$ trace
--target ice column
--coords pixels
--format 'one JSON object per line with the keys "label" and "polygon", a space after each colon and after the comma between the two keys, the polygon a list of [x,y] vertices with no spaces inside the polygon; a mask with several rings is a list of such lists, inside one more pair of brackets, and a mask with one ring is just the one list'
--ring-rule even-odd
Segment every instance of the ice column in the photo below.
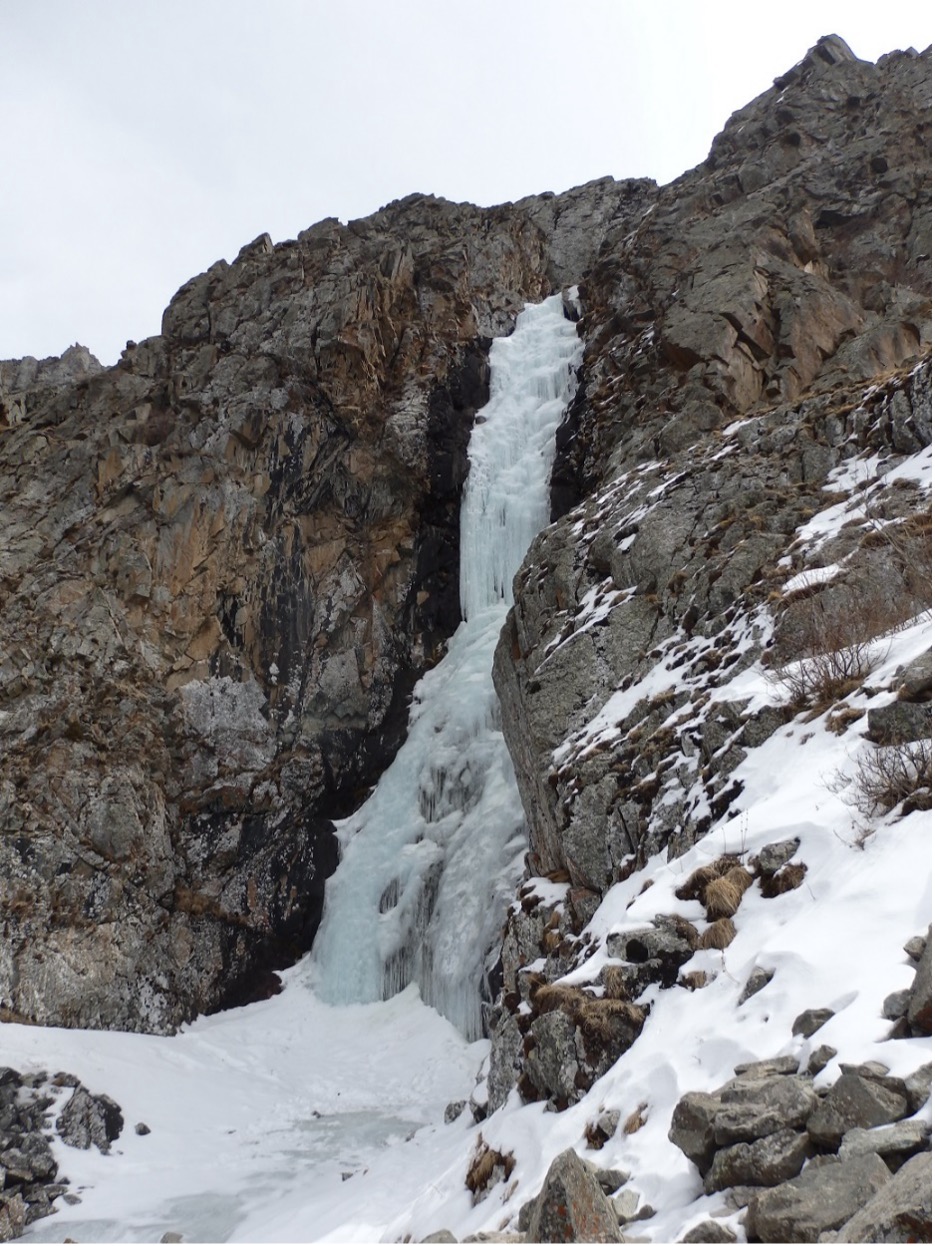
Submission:
{"label": "ice column", "polygon": [[525,844],[523,813],[501,727],[491,673],[494,649],[512,599],[511,582],[533,537],[548,522],[548,484],[556,429],[572,393],[581,347],[574,324],[565,318],[560,294],[538,305],[526,305],[510,337],[494,341],[490,351],[490,402],[478,415],[469,448],[470,467],[461,509],[461,622],[442,661],[419,682],[414,693],[407,739],[366,803],[339,827],[343,859],[327,886],[324,919],[314,946],[318,994],[334,1003],[364,1002],[389,997],[414,980],[424,998],[472,1039],[481,1034],[480,1004],[485,955],[494,943],[521,867]]}

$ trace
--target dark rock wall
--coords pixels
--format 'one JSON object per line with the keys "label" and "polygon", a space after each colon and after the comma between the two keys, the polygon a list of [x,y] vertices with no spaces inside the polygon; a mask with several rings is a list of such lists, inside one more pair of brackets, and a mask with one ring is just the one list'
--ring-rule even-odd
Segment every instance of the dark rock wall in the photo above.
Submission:
{"label": "dark rock wall", "polygon": [[459,622],[458,519],[470,426],[487,393],[487,349],[493,336],[507,332],[525,300],[538,301],[589,246],[575,222],[608,216],[620,190],[609,181],[519,207],[484,210],[416,195],[348,225],[326,220],[276,248],[265,235],[181,288],[164,315],[162,336],[128,347],[117,366],[103,371],[82,347],[59,359],[0,364],[0,929],[0,1006],[11,1015],[57,1024],[167,1030],[191,1015],[273,989],[271,972],[309,947],[320,916],[324,881],[337,859],[330,820],[354,809],[402,742],[410,690]]}

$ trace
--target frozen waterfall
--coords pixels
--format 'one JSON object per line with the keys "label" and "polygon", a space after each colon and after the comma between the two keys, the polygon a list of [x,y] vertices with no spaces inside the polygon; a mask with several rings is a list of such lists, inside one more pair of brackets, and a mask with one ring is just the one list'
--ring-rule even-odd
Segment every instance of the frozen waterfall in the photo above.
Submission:
{"label": "frozen waterfall", "polygon": [[490,351],[490,401],[477,418],[469,448],[470,467],[461,510],[461,623],[443,660],[420,681],[414,692],[407,739],[366,803],[339,826],[343,859],[327,885],[324,918],[314,946],[318,995],[332,1003],[368,1002],[391,996],[415,980],[423,997],[471,1039],[481,1036],[481,989],[485,955],[494,943],[521,867],[525,844],[523,814],[510,759],[502,735],[491,671],[494,649],[512,599],[511,582],[533,537],[548,522],[548,482],[556,428],[572,394],[581,348],[574,324],[564,317],[561,294],[538,305],[526,305],[511,337],[495,340]]}

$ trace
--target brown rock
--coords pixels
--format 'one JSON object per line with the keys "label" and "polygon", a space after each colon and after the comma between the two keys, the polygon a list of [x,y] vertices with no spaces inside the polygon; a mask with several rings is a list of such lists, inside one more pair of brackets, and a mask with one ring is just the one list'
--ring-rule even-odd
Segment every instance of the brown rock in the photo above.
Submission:
{"label": "brown rock", "polygon": [[553,1160],[543,1186],[533,1205],[526,1240],[530,1242],[619,1242],[625,1240],[618,1226],[617,1218],[609,1201],[602,1191],[593,1173],[570,1148]]}

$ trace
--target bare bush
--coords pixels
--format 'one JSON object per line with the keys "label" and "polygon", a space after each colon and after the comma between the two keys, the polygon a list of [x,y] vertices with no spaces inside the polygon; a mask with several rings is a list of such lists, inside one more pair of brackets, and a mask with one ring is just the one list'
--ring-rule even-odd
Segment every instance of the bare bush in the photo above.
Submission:
{"label": "bare bush", "polygon": [[789,693],[794,705],[812,705],[818,707],[830,705],[860,686],[873,670],[875,664],[872,641],[865,640],[834,649],[810,654],[772,672],[774,680]]}
{"label": "bare bush", "polygon": [[[861,685],[882,657],[880,639],[892,635],[922,613],[931,611],[931,512],[922,510],[905,515],[893,515],[899,491],[891,491],[865,503],[865,523],[854,527],[863,534],[846,555],[836,554],[847,570],[828,582],[807,586],[785,596],[772,657],[774,680],[786,689],[795,705],[826,708]],[[846,541],[846,529],[838,539]]]}
{"label": "bare bush", "polygon": [[878,641],[906,619],[909,609],[905,601],[897,598],[887,576],[865,566],[861,575],[845,582],[833,582],[803,593],[788,605],[780,624],[774,659],[773,679],[789,693],[794,705],[825,708],[860,686],[871,673],[881,656]]}
{"label": "bare bush", "polygon": [[927,739],[891,745],[873,746],[859,757],[856,775],[843,797],[866,819],[885,814],[902,804],[906,813],[915,808],[922,809],[931,808],[932,762],[932,744]]}

